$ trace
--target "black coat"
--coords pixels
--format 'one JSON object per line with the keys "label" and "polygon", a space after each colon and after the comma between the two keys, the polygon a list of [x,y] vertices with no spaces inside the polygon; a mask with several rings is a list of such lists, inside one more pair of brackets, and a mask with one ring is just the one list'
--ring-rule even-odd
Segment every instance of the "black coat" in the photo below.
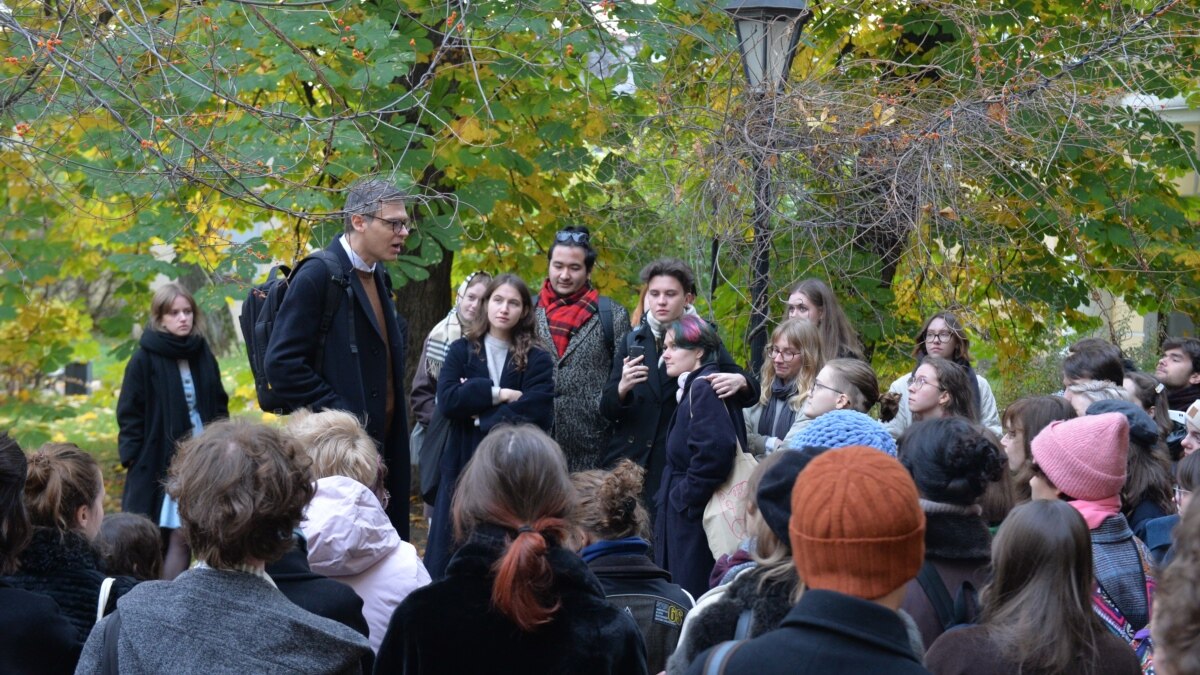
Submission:
{"label": "black coat", "polygon": [[[675,380],[667,375],[665,365],[659,365],[660,354],[657,342],[648,323],[644,322],[628,333],[618,346],[618,352],[613,362],[613,368],[600,400],[600,413],[615,423],[604,466],[613,466],[622,458],[631,458],[646,469],[643,498],[653,517],[656,506],[651,498],[659,485],[666,462],[666,447],[667,429],[677,405],[675,394],[678,387]],[[738,409],[750,407],[758,402],[761,390],[758,379],[740,367],[722,345],[718,353],[717,365],[719,372],[741,374],[746,378],[749,387],[733,395],[729,400]],[[647,380],[635,386],[622,402],[617,394],[625,359],[634,345],[643,347],[645,351],[644,363],[650,366]],[[747,446],[743,424],[738,431],[742,444]]]}
{"label": "black coat", "polygon": [[[363,614],[363,601],[350,586],[311,571],[307,558],[307,548],[302,538],[294,536],[295,546],[279,560],[266,566],[265,570],[280,591],[294,604],[312,613],[338,622],[356,631],[365,637],[369,637],[369,627]],[[367,653],[362,660],[362,673],[370,673],[373,667],[374,653]]]}
{"label": "black coat", "polygon": [[0,673],[11,675],[68,675],[74,672],[82,646],[75,627],[60,614],[57,604],[44,595],[14,588],[0,581]]}
{"label": "black coat", "polygon": [[[978,609],[978,593],[989,580],[992,538],[988,526],[981,516],[926,512],[925,560],[933,564],[951,600],[958,602],[962,593],[963,609]],[[908,584],[902,607],[913,619],[920,630],[925,650],[946,630],[929,597],[917,580],[913,579]],[[973,602],[967,597],[964,581],[975,591]],[[973,621],[979,617],[967,615],[962,620]]]}
{"label": "black coat", "polygon": [[[327,333],[322,373],[314,370],[316,355],[316,323],[321,315],[327,281],[325,265],[318,262],[306,263],[298,272],[281,304],[266,353],[266,371],[275,391],[294,407],[308,407],[314,410],[344,410],[357,415],[379,447],[388,469],[386,487],[393,497],[386,512],[402,538],[409,539],[410,464],[404,390],[405,334],[393,303],[390,278],[382,263],[375,266],[374,281],[387,326],[386,345],[362,283],[354,272],[342,244],[336,238],[326,249],[335,253],[347,273],[355,301],[348,303],[344,291]],[[387,349],[391,354],[394,410],[390,428],[386,428],[387,374]],[[349,328],[352,316],[358,355],[351,353]]]}
{"label": "black coat", "polygon": [[228,398],[221,382],[218,364],[203,337],[199,335],[180,338],[147,328],[140,341],[140,346],[127,364],[116,410],[119,428],[118,439],[120,462],[127,468],[121,510],[146,515],[155,523],[159,522],[163,498],[163,482],[178,441],[188,438],[192,429],[178,367],[178,359],[186,357],[195,384],[197,409],[203,424],[228,416]]}
{"label": "black coat", "polygon": [[445,579],[413,591],[395,611],[377,657],[375,673],[404,673],[408,675],[508,675],[514,673],[590,675],[637,675],[647,673],[644,648],[634,620],[606,601],[599,583],[576,554],[553,544],[545,554],[555,577],[553,590],[561,604],[551,621],[531,632],[524,632],[492,606],[493,565],[502,553],[506,537],[504,531],[488,525],[475,532],[451,560]]}
{"label": "black coat", "polygon": [[522,397],[514,402],[494,405],[485,347],[481,345],[478,352],[465,337],[450,344],[445,361],[439,374],[437,400],[438,411],[451,421],[449,436],[440,460],[440,482],[424,562],[432,580],[438,580],[443,576],[453,548],[450,506],[459,475],[486,434],[499,424],[533,423],[549,432],[553,423],[553,360],[548,352],[536,347],[530,350],[524,370],[517,371],[512,363],[511,351],[502,371],[499,387],[522,391]]}
{"label": "black coat", "polygon": [[[874,602],[826,590],[812,589],[805,591],[797,604],[788,614],[779,628],[742,644],[726,663],[726,675],[823,675],[829,673],[848,673],[875,675],[930,675],[913,652],[909,642],[906,626],[898,613]],[[698,655],[687,672],[691,675],[703,675],[710,650]]]}
{"label": "black coat", "polygon": [[[99,556],[82,535],[71,531],[62,536],[56,529],[36,527],[30,544],[20,556],[20,569],[17,574],[6,577],[2,580],[13,587],[48,596],[56,602],[62,614],[76,630],[76,637],[82,646],[95,623],[101,586],[107,575],[102,571]],[[136,585],[137,581],[129,577],[118,576],[112,585],[105,609],[105,615],[116,607],[116,600]]]}
{"label": "black coat", "polygon": [[703,527],[703,512],[714,492],[728,478],[733,467],[740,432],[745,433],[741,407],[729,401],[719,399],[705,376],[718,372],[716,364],[708,364],[693,372],[688,378],[679,403],[670,422],[666,442],[666,465],[656,497],[655,542],[656,562],[671,573],[673,580],[696,597],[709,589],[708,579],[715,563]]}

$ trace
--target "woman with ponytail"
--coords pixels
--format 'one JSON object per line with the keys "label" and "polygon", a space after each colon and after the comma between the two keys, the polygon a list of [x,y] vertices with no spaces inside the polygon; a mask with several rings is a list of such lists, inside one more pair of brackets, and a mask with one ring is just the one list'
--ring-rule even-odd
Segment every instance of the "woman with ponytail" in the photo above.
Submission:
{"label": "woman with ponytail", "polygon": [[191,554],[181,531],[177,505],[166,496],[163,487],[168,467],[175,453],[177,443],[200,434],[207,424],[228,416],[228,397],[221,383],[219,367],[199,326],[202,318],[193,296],[178,283],[167,283],[156,292],[151,303],[151,318],[139,341],[139,347],[127,364],[117,406],[119,460],[127,470],[121,510],[146,515],[160,527],[166,546],[162,578],[172,579],[189,566]]}
{"label": "woman with ponytail", "polygon": [[19,558],[19,571],[2,580],[12,586],[48,596],[57,603],[62,613],[75,628],[79,642],[85,640],[96,621],[98,612],[106,614],[115,608],[117,598],[133,587],[136,581],[128,577],[117,577],[107,584],[100,557],[93,544],[103,520],[104,484],[99,466],[93,457],[72,444],[50,442],[28,457],[28,475],[24,485],[24,501],[33,528],[31,539]]}
{"label": "woman with ponytail", "polygon": [[570,517],[577,501],[560,447],[537,427],[500,425],[485,437],[462,473],[453,497],[452,511],[455,536],[461,545],[449,562],[445,578],[411,593],[395,611],[377,656],[376,672],[402,672],[408,675],[540,673],[570,673],[582,675],[646,674],[645,649],[633,618],[607,602],[600,584],[578,556],[564,546],[572,532]]}

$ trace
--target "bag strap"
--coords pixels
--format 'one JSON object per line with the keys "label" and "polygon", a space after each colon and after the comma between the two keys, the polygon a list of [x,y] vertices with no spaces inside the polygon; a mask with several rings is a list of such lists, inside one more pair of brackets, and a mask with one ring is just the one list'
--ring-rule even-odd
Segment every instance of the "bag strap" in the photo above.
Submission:
{"label": "bag strap", "polygon": [[96,615],[96,622],[98,622],[104,617],[105,611],[115,578],[113,577],[106,577],[102,582],[99,592]]}
{"label": "bag strap", "polygon": [[[322,313],[317,332],[317,350],[314,370],[322,372],[327,335],[340,302],[342,291],[347,295],[348,307],[352,307],[353,295],[352,285],[336,254],[324,249],[313,252],[309,257],[323,261],[326,269],[325,297],[322,308]],[[356,357],[358,352],[353,311],[348,313],[348,334],[351,354]]]}
{"label": "bag strap", "polygon": [[741,640],[750,637],[750,632],[753,619],[753,609],[747,609],[742,611],[738,618],[734,635],[734,640]]}
{"label": "bag strap", "polygon": [[605,343],[608,347],[610,352],[615,356],[615,334],[613,308],[611,299],[606,296],[600,295],[598,302],[598,311],[605,339]]}
{"label": "bag strap", "polygon": [[954,601],[950,596],[936,568],[931,561],[926,560],[923,564],[916,578],[932,606],[942,627],[946,630],[953,625],[954,617]]}
{"label": "bag strap", "polygon": [[118,610],[114,609],[109,618],[103,632],[104,644],[99,666],[99,672],[103,675],[119,675],[120,671],[118,660],[118,644],[121,621],[121,617]]}
{"label": "bag strap", "polygon": [[730,640],[721,643],[711,650],[708,657],[705,662],[703,670],[704,675],[723,675],[727,664],[737,650],[746,643],[746,640]]}

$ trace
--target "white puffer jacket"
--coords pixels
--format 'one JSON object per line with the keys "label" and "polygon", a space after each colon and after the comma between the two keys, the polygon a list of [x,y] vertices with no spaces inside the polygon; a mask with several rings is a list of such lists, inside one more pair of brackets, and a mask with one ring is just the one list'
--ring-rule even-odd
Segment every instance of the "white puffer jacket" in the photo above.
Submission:
{"label": "white puffer jacket", "polygon": [[317,481],[315,494],[307,509],[301,528],[307,540],[309,565],[311,570],[350,585],[363,601],[363,614],[368,624],[371,647],[377,652],[395,609],[411,591],[430,583],[430,577],[412,545],[402,540],[389,520],[376,496],[358,481],[342,476],[330,476]]}

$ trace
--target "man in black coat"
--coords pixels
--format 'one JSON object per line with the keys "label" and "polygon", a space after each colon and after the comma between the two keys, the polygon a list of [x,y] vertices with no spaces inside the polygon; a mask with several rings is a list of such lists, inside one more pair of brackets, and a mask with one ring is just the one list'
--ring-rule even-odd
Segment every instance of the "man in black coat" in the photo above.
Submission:
{"label": "man in black coat", "polygon": [[[642,322],[620,340],[611,373],[600,400],[600,413],[615,424],[604,465],[613,466],[622,458],[630,458],[647,469],[642,499],[653,516],[655,508],[653,494],[659,488],[666,463],[666,443],[668,427],[677,406],[678,381],[667,376],[665,366],[660,359],[664,334],[673,322],[690,310],[697,290],[694,273],[684,262],[675,259],[665,258],[651,263],[641,270],[641,279],[646,286],[644,307],[635,310],[635,315],[641,313]],[[760,391],[759,380],[741,368],[722,345],[717,354],[718,374],[711,376],[713,389],[721,399],[731,399],[737,407],[746,408],[758,402]],[[742,445],[746,445],[745,428],[737,430]]]}
{"label": "man in black coat", "polygon": [[[410,489],[410,466],[403,380],[406,338],[393,303],[390,277],[382,263],[397,259],[412,228],[405,206],[405,194],[389,183],[373,178],[356,183],[350,190],[345,205],[345,231],[326,248],[339,259],[346,276],[336,281],[328,278],[324,264],[306,264],[298,270],[281,305],[266,353],[266,371],[274,390],[294,408],[307,407],[317,411],[335,409],[356,413],[381,451],[388,470],[386,489],[397,497],[388,505],[388,515],[402,539],[409,539],[408,496]],[[321,315],[327,283],[348,283],[351,292],[343,293],[325,339],[322,367],[317,371],[318,353],[316,321]]]}
{"label": "man in black coat", "polygon": [[748,641],[725,641],[694,659],[688,675],[721,672],[731,675],[751,675],[849,673],[928,674],[910,643],[905,623],[897,614],[909,581],[915,577],[923,563],[925,519],[913,479],[898,461],[878,450],[860,445],[823,452],[801,471],[792,491],[792,509],[788,531],[797,572],[808,588],[777,629]]}

